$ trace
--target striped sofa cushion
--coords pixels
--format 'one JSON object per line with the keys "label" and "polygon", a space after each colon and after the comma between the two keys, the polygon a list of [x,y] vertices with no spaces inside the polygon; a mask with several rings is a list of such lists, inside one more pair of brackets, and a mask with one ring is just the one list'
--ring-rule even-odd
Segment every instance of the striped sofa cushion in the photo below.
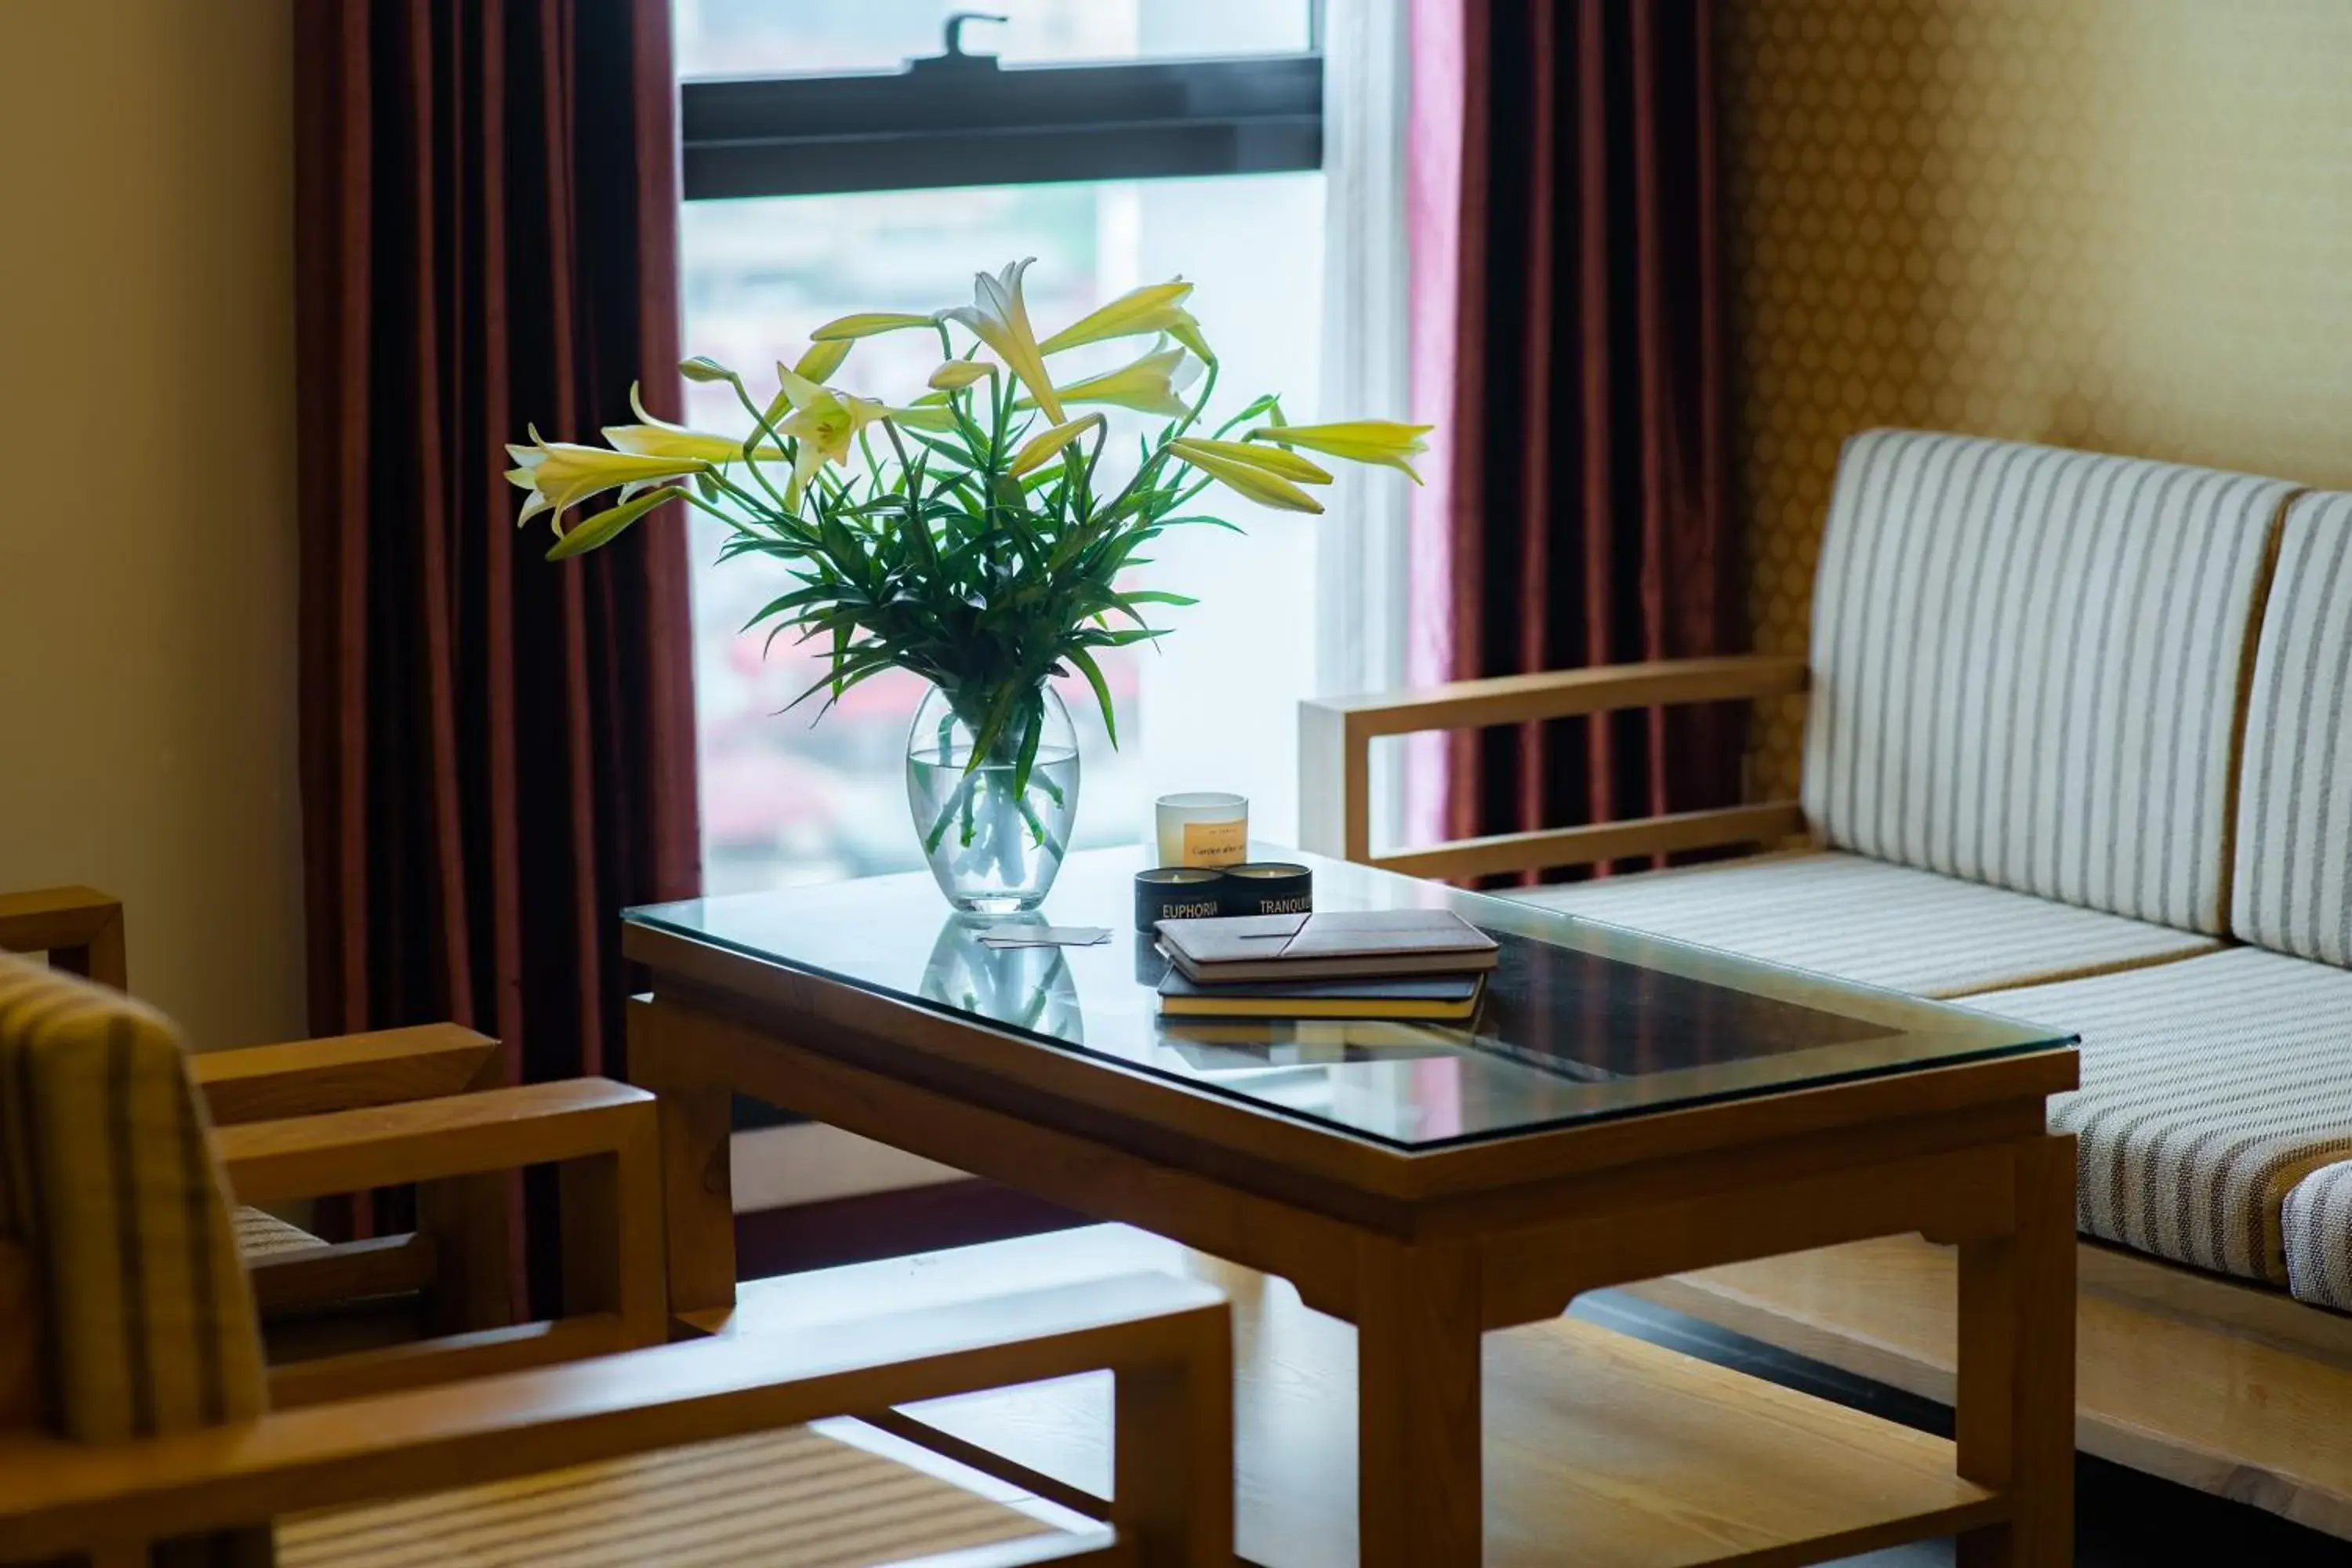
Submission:
{"label": "striped sofa cushion", "polygon": [[2304,496],[2289,510],[2251,683],[2238,824],[2232,921],[2236,933],[2251,942],[2338,965],[2352,966],[2352,494]]}
{"label": "striped sofa cushion", "polygon": [[315,1512],[281,1521],[277,1531],[281,1568],[578,1568],[590,1564],[662,1564],[666,1568],[867,1568],[1055,1532],[1041,1520],[952,1482],[803,1426],[608,1461],[399,1501]]}
{"label": "striped sofa cushion", "polygon": [[2282,1218],[2289,1288],[2296,1299],[2342,1310],[2352,1311],[2352,1161],[2325,1166],[2297,1184],[2287,1195]]}
{"label": "striped sofa cushion", "polygon": [[2143,964],[2213,950],[2218,943],[2203,936],[1861,857],[1833,852],[1776,857],[1542,888],[1511,896],[1590,918],[1853,981],[1933,996],[1949,996]]}
{"label": "striped sofa cushion", "polygon": [[259,1414],[267,1395],[252,1296],[237,1252],[225,1185],[207,1148],[205,1121],[173,1027],[162,1016],[119,994],[20,958],[0,954],[0,1233],[29,1246],[50,1305],[45,1320],[53,1399],[64,1436],[100,1443],[213,1425]]}
{"label": "striped sofa cushion", "polygon": [[1970,1006],[2077,1029],[2082,1036],[2082,1088],[2053,1100],[2052,1126],[2079,1135],[2079,1224],[2087,1234],[2192,1265],[2285,1286],[2291,1281],[2281,1217],[2287,1193],[2316,1168],[2352,1156],[2352,972],[2243,946],[2139,971],[1971,997]]}
{"label": "striped sofa cushion", "polygon": [[1873,430],[1848,442],[1834,488],[1815,595],[1811,652],[1815,685],[1805,762],[1804,805],[1829,845],[1864,855],[2211,935],[2224,931],[2224,862],[2233,727],[2255,598],[2274,521],[2291,489],[2278,480],[1954,435]]}

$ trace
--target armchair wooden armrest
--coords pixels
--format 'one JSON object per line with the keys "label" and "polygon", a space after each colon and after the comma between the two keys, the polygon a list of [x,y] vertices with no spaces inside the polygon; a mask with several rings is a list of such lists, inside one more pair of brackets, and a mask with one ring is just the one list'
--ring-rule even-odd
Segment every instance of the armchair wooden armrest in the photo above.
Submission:
{"label": "armchair wooden armrest", "polygon": [[[348,1398],[381,1390],[660,1343],[668,1332],[660,1199],[659,1131],[653,1095],[605,1079],[578,1079],[491,1089],[459,1096],[217,1128],[211,1140],[237,1202],[270,1203],[416,1182],[424,1205],[475,1206],[502,1217],[507,1173],[540,1164],[558,1164],[563,1239],[565,1319],[512,1325],[503,1296],[508,1265],[503,1225],[442,1227],[458,1245],[442,1246],[427,1259],[436,1292],[455,1303],[438,1327],[472,1330],[429,1340],[272,1367],[273,1399],[284,1405]],[[268,1263],[256,1268],[257,1293],[268,1307],[272,1291]]]}
{"label": "armchair wooden armrest", "polygon": [[[1227,1308],[1213,1288],[1165,1275],[1137,1275],[808,1331],[790,1336],[704,1340],[320,1408],[274,1413],[251,1423],[118,1445],[79,1445],[47,1439],[0,1439],[0,1562],[129,1552],[152,1540],[249,1524],[281,1513],[431,1492],[803,1423],[822,1417],[1105,1369],[1117,1379],[1117,1481],[1110,1538],[1091,1539],[1101,1558],[1199,1568],[1232,1561],[1232,1372]],[[977,1562],[1041,1562],[1033,1552]]]}
{"label": "armchair wooden armrest", "polygon": [[52,964],[121,991],[128,989],[122,908],[119,900],[87,887],[68,886],[0,895],[0,951],[47,953]]}
{"label": "armchair wooden armrest", "polygon": [[457,1095],[485,1087],[497,1064],[498,1042],[460,1026],[445,1024],[198,1053],[190,1058],[191,1071],[216,1126],[295,1117]]}
{"label": "armchair wooden armrest", "polygon": [[1748,655],[1601,667],[1464,681],[1396,693],[1309,700],[1300,704],[1300,843],[1308,850],[1412,875],[1446,878],[1568,866],[1717,846],[1769,842],[1804,831],[1802,811],[1795,802],[1780,802],[1483,837],[1375,856],[1370,843],[1369,749],[1374,737],[1547,721],[1622,710],[1734,700],[1759,700],[1802,692],[1808,685],[1808,661],[1796,656]]}

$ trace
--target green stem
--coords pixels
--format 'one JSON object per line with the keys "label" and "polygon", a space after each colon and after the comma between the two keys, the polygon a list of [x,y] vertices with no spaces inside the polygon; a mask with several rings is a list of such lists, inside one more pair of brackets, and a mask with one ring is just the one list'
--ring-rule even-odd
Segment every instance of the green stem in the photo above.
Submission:
{"label": "green stem", "polygon": [[[789,460],[782,439],[765,414],[750,397],[739,375],[730,374],[728,378],[739,399],[754,421],[757,436],[763,437]],[[744,459],[754,479],[768,493],[780,511],[789,515],[793,510],[761,470],[757,458],[758,443],[757,438],[745,449]]]}

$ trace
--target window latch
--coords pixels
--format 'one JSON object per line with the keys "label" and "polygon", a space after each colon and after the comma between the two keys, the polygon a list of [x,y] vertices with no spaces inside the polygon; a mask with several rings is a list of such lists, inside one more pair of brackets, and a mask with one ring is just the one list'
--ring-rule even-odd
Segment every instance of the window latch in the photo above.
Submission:
{"label": "window latch", "polygon": [[946,16],[943,32],[943,52],[938,56],[911,58],[907,63],[908,71],[923,73],[985,71],[992,73],[1001,68],[994,54],[968,54],[963,46],[962,33],[967,24],[976,21],[1000,23],[1010,21],[1006,15],[974,11],[956,11]]}

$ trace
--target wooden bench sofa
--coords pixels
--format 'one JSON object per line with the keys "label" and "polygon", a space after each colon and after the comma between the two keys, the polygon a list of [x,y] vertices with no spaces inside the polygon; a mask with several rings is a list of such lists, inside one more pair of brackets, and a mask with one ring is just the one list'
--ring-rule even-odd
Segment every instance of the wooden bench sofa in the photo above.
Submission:
{"label": "wooden bench sofa", "polygon": [[[1957,435],[1873,430],[1848,442],[1830,504],[1807,659],[1756,657],[1565,671],[1303,706],[1302,833],[1307,847],[1418,874],[1458,878],[1736,845],[1759,851],[1739,859],[1514,891],[1561,910],[2078,1030],[2084,1087],[2053,1105],[2053,1124],[2080,1136],[2081,1298],[2078,1439],[2085,1449],[2351,1537],[2352,1135],[2352,495],[2305,491],[2278,480]],[[1809,691],[1802,799],[1373,853],[1369,839],[1366,763],[1373,737]],[[1742,1265],[1644,1286],[1654,1300],[1850,1370],[1948,1401],[1953,1363],[1951,1256],[1913,1236]]]}

